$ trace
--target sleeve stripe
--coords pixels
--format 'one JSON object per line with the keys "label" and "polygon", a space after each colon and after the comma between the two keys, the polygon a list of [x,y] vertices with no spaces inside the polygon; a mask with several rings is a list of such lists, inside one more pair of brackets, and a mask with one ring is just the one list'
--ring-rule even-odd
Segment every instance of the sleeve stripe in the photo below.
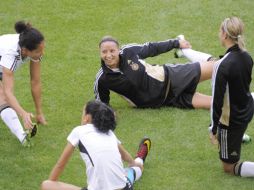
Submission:
{"label": "sleeve stripe", "polygon": [[18,58],[16,56],[15,59],[10,69],[12,71],[14,71],[16,69],[17,65]]}
{"label": "sleeve stripe", "polygon": [[94,84],[94,90],[95,98],[98,100],[100,100],[100,98],[98,90],[98,82],[100,78],[103,73],[103,69],[101,68],[96,75],[96,78]]}
{"label": "sleeve stripe", "polygon": [[211,123],[212,129],[214,125],[213,116],[213,104],[214,100],[215,86],[216,77],[218,69],[220,66],[220,65],[227,56],[229,54],[226,54],[223,58],[218,61],[217,62],[214,67],[212,77],[212,95],[211,110],[210,112],[211,116]]}
{"label": "sleeve stripe", "polygon": [[136,46],[140,46],[139,47],[143,46],[143,44],[131,43],[133,44],[127,44],[122,46],[121,49],[121,53],[124,49]]}

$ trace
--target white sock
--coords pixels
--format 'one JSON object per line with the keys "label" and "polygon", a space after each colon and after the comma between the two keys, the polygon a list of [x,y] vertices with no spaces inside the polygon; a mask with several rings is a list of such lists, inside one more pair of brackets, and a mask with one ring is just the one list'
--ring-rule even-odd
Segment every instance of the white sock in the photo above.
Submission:
{"label": "white sock", "polygon": [[138,157],[136,159],[135,157],[135,162],[137,162],[143,165],[144,163],[143,159],[142,159]]}
{"label": "white sock", "polygon": [[241,177],[254,177],[254,162],[252,162],[246,161],[242,163],[240,174]]}
{"label": "white sock", "polygon": [[0,115],[2,119],[7,126],[11,131],[19,140],[21,142],[23,141],[26,135],[24,130],[15,111],[12,108],[8,107],[1,111]]}
{"label": "white sock", "polygon": [[142,175],[142,171],[140,167],[132,167],[130,168],[134,169],[136,175],[135,176],[135,181],[139,180],[140,179]]}
{"label": "white sock", "polygon": [[212,55],[205,53],[193,50],[194,49],[181,49],[183,53],[184,56],[192,62],[199,62],[201,63],[207,61],[211,56],[212,58]]}

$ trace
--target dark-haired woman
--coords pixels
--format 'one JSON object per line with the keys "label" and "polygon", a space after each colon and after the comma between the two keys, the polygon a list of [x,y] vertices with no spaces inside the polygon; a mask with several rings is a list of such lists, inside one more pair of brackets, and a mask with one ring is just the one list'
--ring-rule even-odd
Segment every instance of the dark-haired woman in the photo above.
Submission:
{"label": "dark-haired woman", "polygon": [[15,29],[18,34],[7,34],[0,36],[0,61],[1,71],[0,73],[2,82],[0,82],[0,114],[2,119],[12,132],[19,140],[22,144],[26,145],[28,140],[27,135],[24,130],[18,118],[17,113],[23,120],[24,128],[29,130],[33,128],[32,121],[33,114],[23,108],[18,101],[14,94],[14,73],[21,65],[27,61],[31,62],[30,63],[30,72],[31,88],[33,99],[35,104],[36,112],[36,121],[42,124],[46,124],[46,120],[42,111],[41,92],[40,65],[41,58],[44,52],[44,37],[41,32],[31,26],[31,25],[21,21],[20,21],[15,24]]}
{"label": "dark-haired woman", "polygon": [[[149,42],[142,44],[129,44],[122,47],[121,50],[117,40],[109,36],[105,36],[99,44],[101,63],[101,67],[95,78],[94,91],[96,99],[108,104],[110,101],[110,91],[113,91],[122,96],[133,106],[140,108],[157,108],[163,106],[169,106],[181,108],[196,109],[201,108],[210,109],[211,96],[208,96],[195,91],[199,82],[212,78],[213,62],[209,62],[205,61],[186,64],[177,64],[151,65],[144,60],[149,57],[153,57],[170,51],[175,48],[190,48],[191,46],[189,42],[184,39],[174,39],[157,42]],[[211,55],[207,55],[207,59],[209,59]]]}
{"label": "dark-haired woman", "polygon": [[[51,172],[49,179],[43,182],[41,186],[42,190],[86,190],[129,190],[133,189],[133,183],[141,177],[143,168],[143,164],[151,146],[151,142],[148,137],[141,140],[135,161],[131,156],[123,147],[113,132],[116,126],[114,111],[104,103],[97,101],[92,101],[87,103],[86,107],[84,109],[82,117],[81,126],[75,127],[67,138],[68,142],[62,154],[57,163]],[[58,179],[75,148],[78,147],[82,158],[86,165],[87,183],[87,187],[83,188],[73,185],[57,181]],[[123,160],[129,163],[129,168],[124,168],[122,161]]]}

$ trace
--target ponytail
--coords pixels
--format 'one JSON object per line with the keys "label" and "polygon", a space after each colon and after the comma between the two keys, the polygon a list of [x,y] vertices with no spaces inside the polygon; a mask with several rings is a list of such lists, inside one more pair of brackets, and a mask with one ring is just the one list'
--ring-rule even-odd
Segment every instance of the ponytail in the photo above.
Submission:
{"label": "ponytail", "polygon": [[232,18],[227,18],[222,22],[221,27],[221,28],[234,43],[238,45],[240,49],[245,50],[245,45],[243,33],[244,31],[244,25],[241,19],[237,17],[230,17]]}
{"label": "ponytail", "polygon": [[26,30],[30,29],[32,27],[30,23],[26,23],[23,21],[20,21],[16,22],[14,27],[16,32],[19,34],[20,34]]}
{"label": "ponytail", "polygon": [[44,37],[40,31],[32,27],[33,26],[29,23],[25,23],[24,21],[20,21],[16,22],[14,27],[16,32],[19,34],[20,34],[19,39],[19,45],[21,48],[23,47],[31,51],[37,49],[38,45],[43,41],[44,41]]}
{"label": "ponytail", "polygon": [[245,50],[245,45],[244,36],[240,35],[238,35],[237,38],[237,42],[239,46],[240,49]]}

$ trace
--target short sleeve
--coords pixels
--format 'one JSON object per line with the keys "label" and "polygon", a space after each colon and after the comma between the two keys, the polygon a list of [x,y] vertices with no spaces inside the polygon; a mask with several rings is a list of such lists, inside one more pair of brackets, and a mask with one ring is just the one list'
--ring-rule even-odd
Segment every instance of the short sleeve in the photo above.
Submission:
{"label": "short sleeve", "polygon": [[0,64],[1,66],[6,68],[12,71],[14,71],[16,68],[17,63],[18,59],[18,58],[12,55],[6,54],[2,56],[0,62]]}
{"label": "short sleeve", "polygon": [[78,145],[79,141],[78,128],[74,128],[67,138],[67,141],[73,145],[75,147]]}
{"label": "short sleeve", "polygon": [[116,136],[112,130],[109,131],[110,135],[112,135],[114,137],[117,143],[117,144],[121,144],[121,142]]}

